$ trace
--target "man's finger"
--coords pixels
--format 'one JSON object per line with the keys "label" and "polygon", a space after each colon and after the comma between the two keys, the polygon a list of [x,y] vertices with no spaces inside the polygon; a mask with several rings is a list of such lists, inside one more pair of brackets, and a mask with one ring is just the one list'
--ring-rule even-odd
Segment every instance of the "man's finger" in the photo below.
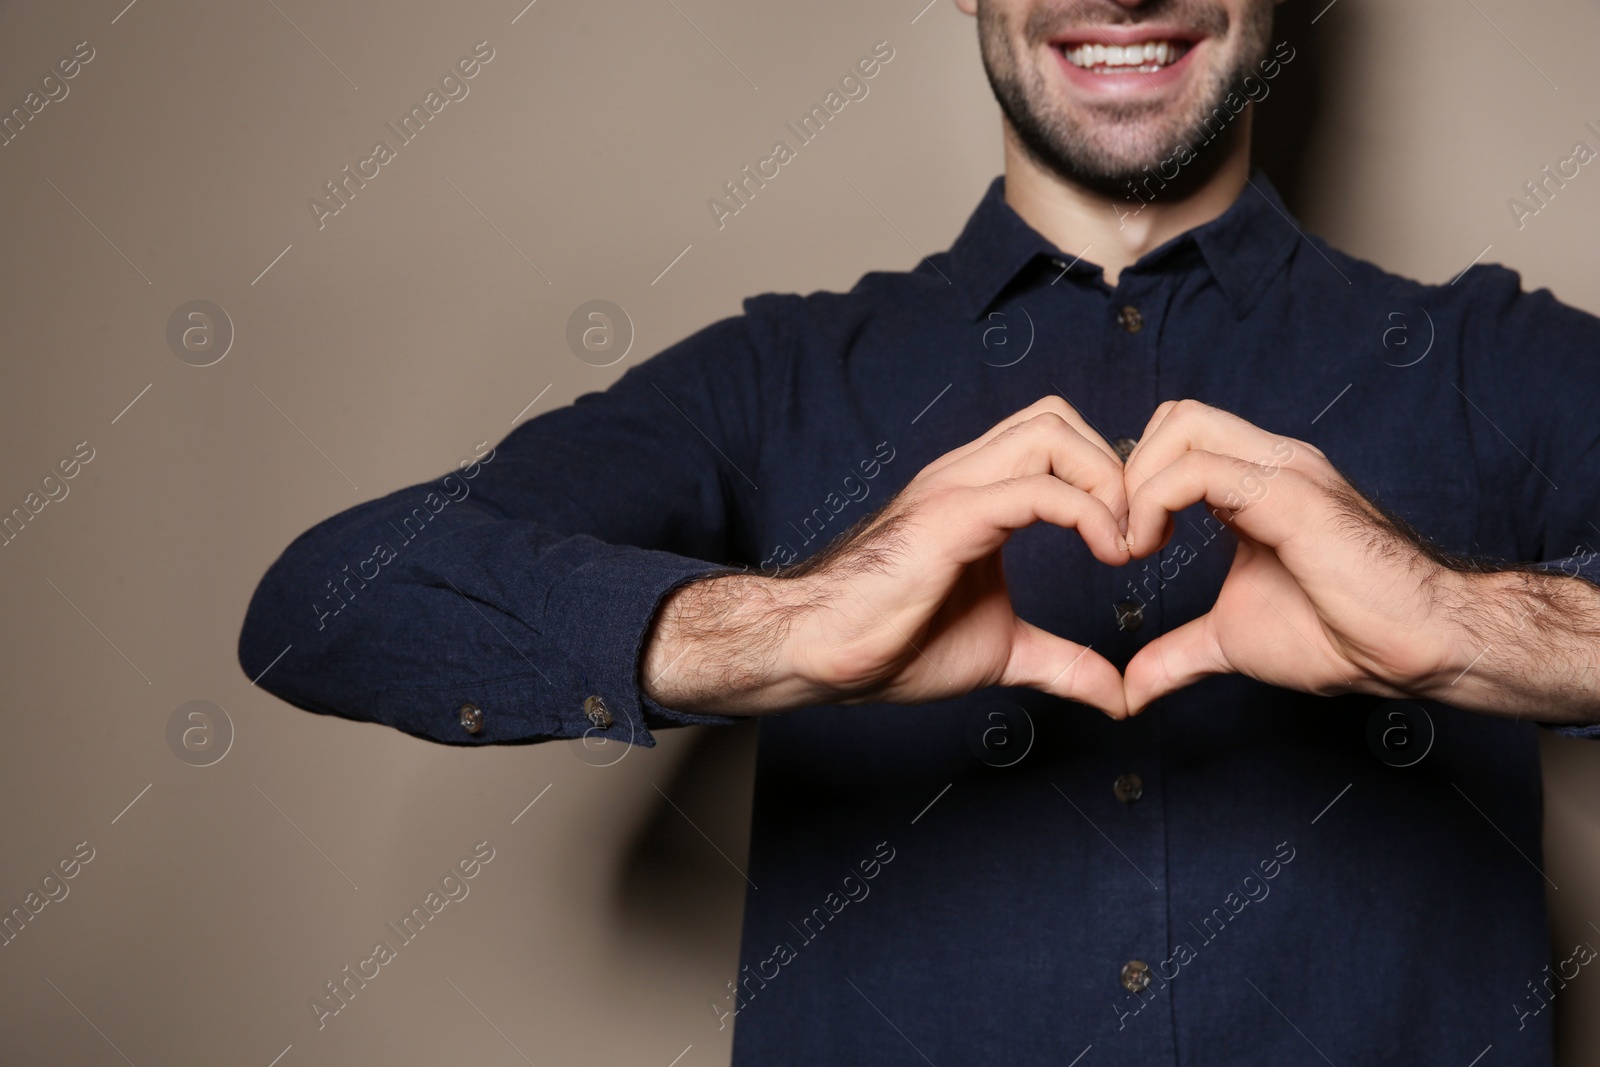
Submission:
{"label": "man's finger", "polygon": [[950,539],[950,558],[957,564],[974,563],[997,550],[1013,531],[1041,521],[1076,530],[1097,560],[1115,567],[1130,559],[1117,520],[1103,502],[1047,473],[974,487],[961,487],[942,490],[928,513],[911,521],[929,521],[937,533]]}
{"label": "man's finger", "polygon": [[1142,558],[1159,548],[1169,516],[1203,500],[1215,515],[1255,540],[1276,549],[1297,532],[1304,532],[1306,515],[1303,503],[1308,481],[1298,471],[1270,468],[1210,451],[1187,451],[1145,481],[1131,496],[1127,540],[1131,551]]}
{"label": "man's finger", "polygon": [[999,685],[1024,686],[1065,699],[1077,701],[1097,708],[1115,720],[1127,717],[1123,680],[1113,665],[1093,650],[1050,633],[1018,618],[1011,656]]}
{"label": "man's finger", "polygon": [[1233,671],[1216,640],[1211,615],[1207,613],[1155,639],[1135,654],[1124,672],[1125,699],[1129,715],[1136,715],[1162,696],[1186,687],[1206,677]]}
{"label": "man's finger", "polygon": [[1064,419],[1052,413],[1043,413],[1016,425],[944,469],[938,476],[969,485],[986,484],[1012,478],[1049,474],[1088,492],[1103,502],[1120,522],[1126,517],[1127,500],[1121,463],[1086,439]]}
{"label": "man's finger", "polygon": [[1303,465],[1313,456],[1320,458],[1322,454],[1304,442],[1270,433],[1235,415],[1191,400],[1164,402],[1157,410],[1128,460],[1126,481],[1129,494],[1136,492],[1144,481],[1169,465],[1186,451],[1201,450],[1231,456],[1270,468]]}
{"label": "man's finger", "polygon": [[1107,456],[1120,464],[1121,460],[1113,448],[1087,421],[1077,410],[1062,397],[1053,394],[1044,397],[1025,408],[1002,420],[979,437],[945,454],[925,468],[925,473],[932,473],[984,446],[1006,431],[1041,414],[1054,414],[1066,421],[1088,441],[1105,452]]}

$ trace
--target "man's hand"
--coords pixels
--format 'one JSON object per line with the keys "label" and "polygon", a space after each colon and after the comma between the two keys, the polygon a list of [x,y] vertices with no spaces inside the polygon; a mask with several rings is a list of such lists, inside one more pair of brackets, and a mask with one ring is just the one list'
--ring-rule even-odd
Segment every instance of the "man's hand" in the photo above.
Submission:
{"label": "man's hand", "polygon": [[664,705],[691,712],[753,714],[820,703],[921,702],[954,697],[988,686],[1026,686],[1097,707],[1117,718],[1126,714],[1122,678],[1108,661],[1083,646],[1041,630],[1014,615],[1001,563],[1001,550],[1013,531],[1040,521],[1076,529],[1096,558],[1114,567],[1130,560],[1120,529],[1128,516],[1122,464],[1110,446],[1062,399],[1051,396],[1009,418],[980,438],[929,463],[889,504],[821,552],[777,577],[725,576],[689,584],[667,598],[647,639],[641,666],[643,691]]}
{"label": "man's hand", "polygon": [[1130,713],[1209,674],[1237,672],[1273,685],[1315,694],[1350,692],[1435,699],[1475,710],[1534,715],[1545,721],[1592,721],[1600,711],[1600,589],[1582,580],[1516,568],[1489,569],[1447,555],[1361,497],[1313,445],[1272,435],[1235,416],[1193,401],[1163,403],[1128,461],[1126,476],[1130,505],[1127,538],[1133,557],[1151,556],[1171,537],[1171,515],[1201,500],[1239,536],[1235,559],[1212,610],[1143,647],[1126,668],[1125,691]]}

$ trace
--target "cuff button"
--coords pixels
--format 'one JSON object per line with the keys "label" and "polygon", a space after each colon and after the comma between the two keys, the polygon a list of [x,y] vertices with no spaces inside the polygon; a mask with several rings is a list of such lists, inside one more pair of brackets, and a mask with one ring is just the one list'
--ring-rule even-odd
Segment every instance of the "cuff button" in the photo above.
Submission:
{"label": "cuff button", "polygon": [[583,707],[585,715],[594,728],[607,729],[613,722],[613,717],[603,699],[596,695],[591,695],[585,699]]}
{"label": "cuff button", "polygon": [[468,703],[462,705],[458,710],[459,725],[470,734],[476,735],[480,733],[483,727],[484,717],[482,710],[475,704]]}

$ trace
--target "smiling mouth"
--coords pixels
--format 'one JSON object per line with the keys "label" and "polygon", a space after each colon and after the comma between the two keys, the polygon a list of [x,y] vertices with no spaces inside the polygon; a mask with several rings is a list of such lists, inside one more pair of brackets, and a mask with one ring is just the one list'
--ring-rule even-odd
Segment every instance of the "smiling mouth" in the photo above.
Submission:
{"label": "smiling mouth", "polygon": [[1058,45],[1057,49],[1072,66],[1096,74],[1105,75],[1135,73],[1153,73],[1179,61],[1192,47],[1191,42],[1172,39],[1158,39],[1121,46],[1084,43],[1072,45]]}

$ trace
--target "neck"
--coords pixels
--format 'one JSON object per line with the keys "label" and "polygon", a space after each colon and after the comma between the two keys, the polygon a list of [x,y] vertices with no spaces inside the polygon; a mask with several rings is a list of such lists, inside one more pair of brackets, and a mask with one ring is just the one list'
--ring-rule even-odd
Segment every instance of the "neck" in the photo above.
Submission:
{"label": "neck", "polygon": [[1249,174],[1250,110],[1246,109],[1233,143],[1227,147],[1227,156],[1203,182],[1179,196],[1160,195],[1144,202],[1100,195],[1044,169],[1025,151],[1009,123],[1004,121],[1005,173],[1005,200],[1025,221],[1063,251],[1102,267],[1107,285],[1116,286],[1122,270],[1161,244],[1224,213],[1243,191]]}

